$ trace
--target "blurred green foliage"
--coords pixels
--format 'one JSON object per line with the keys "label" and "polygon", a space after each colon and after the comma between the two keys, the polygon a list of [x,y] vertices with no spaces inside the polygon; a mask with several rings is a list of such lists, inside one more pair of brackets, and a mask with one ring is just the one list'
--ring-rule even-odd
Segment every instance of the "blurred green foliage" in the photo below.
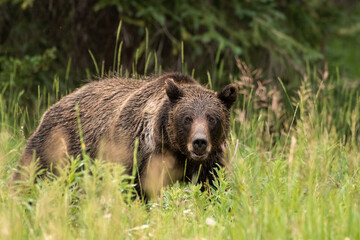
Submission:
{"label": "blurred green foliage", "polygon": [[17,89],[24,92],[27,99],[32,101],[36,99],[37,95],[27,94],[25,93],[32,93],[36,92],[39,85],[43,85],[50,89],[52,83],[48,77],[49,68],[53,61],[56,57],[56,48],[52,47],[54,48],[47,49],[40,55],[35,55],[31,56],[25,55],[22,59],[11,57],[0,56],[0,77],[3,81],[0,82],[0,87],[4,93],[8,89]]}
{"label": "blurred green foliage", "polygon": [[[325,62],[329,62],[330,69],[340,66],[350,78],[356,78],[360,76],[359,68],[355,64],[360,60],[359,51],[354,51],[355,46],[359,45],[360,4],[353,0],[324,0],[304,1],[268,0],[224,1],[208,0],[204,1],[178,0],[171,1],[155,0],[120,1],[114,0],[52,1],[38,0],[0,0],[0,87],[14,88],[25,91],[24,99],[31,99],[30,95],[36,93],[38,85],[51,85],[55,74],[62,79],[70,77],[68,88],[73,88],[80,85],[85,77],[95,73],[91,58],[88,51],[90,49],[97,61],[101,61],[105,72],[112,70],[117,28],[120,20],[123,21],[119,42],[122,42],[121,61],[122,71],[143,73],[150,50],[158,63],[149,62],[149,70],[153,64],[160,64],[165,71],[184,70],[183,63],[190,73],[193,68],[205,83],[209,72],[216,87],[223,85],[230,75],[238,73],[235,57],[240,57],[251,66],[262,69],[267,77],[281,77],[285,84],[297,84],[294,76],[306,74],[306,63],[323,66]],[[184,59],[180,56],[184,45]],[[67,66],[71,58],[71,66]]]}

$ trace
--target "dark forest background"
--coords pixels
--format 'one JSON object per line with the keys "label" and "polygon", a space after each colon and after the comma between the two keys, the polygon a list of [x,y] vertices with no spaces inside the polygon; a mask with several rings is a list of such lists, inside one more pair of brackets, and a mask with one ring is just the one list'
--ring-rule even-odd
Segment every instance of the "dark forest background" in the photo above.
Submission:
{"label": "dark forest background", "polygon": [[[282,0],[207,0],[203,1],[177,0],[170,1],[152,0],[123,1],[109,0],[56,1],[52,0],[0,0],[0,88],[4,93],[24,91],[18,102],[29,104],[37,97],[38,86],[52,88],[54,77],[60,79],[60,92],[83,85],[86,79],[96,77],[95,65],[89,51],[90,50],[99,66],[103,66],[105,73],[109,73],[114,70],[114,55],[121,43],[121,70],[122,74],[135,72],[142,75],[148,65],[147,75],[154,73],[152,65],[158,64],[163,71],[185,71],[191,73],[195,68],[195,76],[204,82],[208,81],[207,76],[211,76],[212,85],[217,88],[239,73],[239,58],[252,68],[261,70],[263,78],[275,78],[280,77],[288,88],[299,85],[299,79],[309,71],[309,66],[335,73],[339,70],[343,81],[359,82],[360,74],[360,4],[354,0],[318,0],[308,1],[296,0],[292,1]],[[122,19],[122,24],[118,42],[116,38],[119,24]],[[145,64],[150,53],[153,59]]]}

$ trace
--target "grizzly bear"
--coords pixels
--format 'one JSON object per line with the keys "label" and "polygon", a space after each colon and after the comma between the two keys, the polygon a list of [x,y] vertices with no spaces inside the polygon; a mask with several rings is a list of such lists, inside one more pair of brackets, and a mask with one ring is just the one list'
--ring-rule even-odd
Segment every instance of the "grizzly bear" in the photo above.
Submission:
{"label": "grizzly bear", "polygon": [[[194,181],[211,184],[214,177],[214,169],[223,166],[223,153],[229,129],[230,109],[237,97],[237,90],[234,84],[227,85],[218,93],[204,87],[191,77],[178,73],[168,73],[157,77],[145,80],[114,78],[91,82],[64,97],[45,112],[37,129],[28,140],[24,153],[20,160],[20,168],[26,167],[38,159],[37,164],[39,168],[58,173],[58,169],[67,165],[69,156],[77,156],[82,154],[82,149],[79,131],[81,129],[85,151],[91,157],[122,164],[128,174],[132,173],[134,158],[134,149],[137,145],[137,169],[139,177],[135,179],[137,192],[141,195],[150,196],[157,195],[163,187],[175,181]],[[25,176],[19,169],[13,176],[14,181],[23,180]]]}

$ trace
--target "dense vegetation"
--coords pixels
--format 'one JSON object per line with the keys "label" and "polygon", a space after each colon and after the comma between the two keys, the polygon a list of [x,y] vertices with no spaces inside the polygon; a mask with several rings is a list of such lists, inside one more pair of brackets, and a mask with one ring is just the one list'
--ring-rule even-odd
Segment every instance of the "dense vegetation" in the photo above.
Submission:
{"label": "dense vegetation", "polygon": [[[0,239],[95,239],[132,238],[173,239],[184,238],[224,239],[360,239],[360,205],[359,172],[360,114],[359,51],[355,50],[359,43],[360,5],[353,1],[286,1],[264,0],[240,1],[134,1],[122,2],[106,0],[62,1],[18,0],[0,0]],[[59,177],[51,176],[34,184],[35,169],[29,168],[32,178],[13,189],[9,188],[9,181],[24,148],[27,137],[36,127],[44,111],[65,94],[94,76],[116,75],[141,77],[174,69],[190,74],[215,90],[230,80],[239,86],[239,99],[231,116],[232,126],[227,155],[227,166],[215,184],[217,188],[200,192],[200,185],[175,185],[165,189],[162,196],[147,203],[132,199],[134,189],[126,180],[133,177],[122,175],[122,166],[107,164],[84,155],[81,162],[78,157]],[[75,171],[82,166],[86,171]]]}
{"label": "dense vegetation", "polygon": [[[122,31],[117,42],[122,45],[121,60],[123,71],[145,73],[144,68],[146,61],[152,67],[155,63],[153,59],[147,59],[151,55],[157,57],[157,64],[162,66],[163,70],[181,70],[181,50],[184,45],[184,59],[190,73],[194,67],[199,76],[204,80],[209,72],[216,87],[227,81],[229,74],[238,73],[234,57],[240,57],[250,65],[263,70],[266,77],[281,77],[285,83],[298,84],[294,77],[294,73],[301,76],[306,73],[306,63],[321,67],[328,61],[330,71],[334,73],[337,66],[347,76],[352,78],[360,76],[360,71],[356,64],[360,59],[359,52],[353,49],[359,42],[360,7],[357,1],[349,0],[282,1],[278,0],[224,1],[194,1],[186,0],[164,1],[124,1],[102,0],[64,1],[24,0],[1,0],[0,5],[0,86],[11,88],[17,91],[24,90],[24,94],[20,100],[31,102],[37,94],[37,85],[51,87],[53,75],[57,75],[68,80],[67,84],[63,84],[61,91],[82,85],[83,79],[90,78],[95,74],[95,69],[91,64],[90,49],[100,66],[104,62],[104,72],[113,71],[114,53],[118,23],[122,20]],[[7,80],[14,74],[11,83]],[[154,72],[150,70],[147,74]]]}

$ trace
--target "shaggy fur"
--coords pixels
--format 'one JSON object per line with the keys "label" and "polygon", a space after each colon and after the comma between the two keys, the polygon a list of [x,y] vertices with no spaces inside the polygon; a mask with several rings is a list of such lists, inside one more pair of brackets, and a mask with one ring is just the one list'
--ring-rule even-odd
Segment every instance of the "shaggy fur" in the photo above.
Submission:
{"label": "shaggy fur", "polygon": [[[144,193],[149,196],[158,194],[162,187],[177,180],[192,180],[196,174],[199,182],[212,182],[213,177],[211,173],[217,165],[222,166],[223,150],[229,128],[229,110],[236,99],[236,89],[234,85],[228,85],[219,93],[205,88],[190,77],[176,73],[170,73],[148,80],[121,79],[117,78],[94,81],[66,96],[45,112],[38,127],[28,141],[23,155],[20,161],[20,168],[31,164],[34,158],[39,158],[39,167],[57,173],[58,167],[64,167],[67,163],[67,155],[77,156],[81,154],[81,148],[77,118],[75,107],[77,103],[86,152],[93,158],[100,158],[106,161],[119,162],[125,166],[128,174],[132,173],[135,139],[139,139],[138,152],[138,166],[140,177],[137,181],[137,190],[140,194]],[[200,133],[208,143],[205,152],[200,158],[194,153],[193,141]],[[13,175],[13,180],[20,180],[25,177],[19,171]]]}

